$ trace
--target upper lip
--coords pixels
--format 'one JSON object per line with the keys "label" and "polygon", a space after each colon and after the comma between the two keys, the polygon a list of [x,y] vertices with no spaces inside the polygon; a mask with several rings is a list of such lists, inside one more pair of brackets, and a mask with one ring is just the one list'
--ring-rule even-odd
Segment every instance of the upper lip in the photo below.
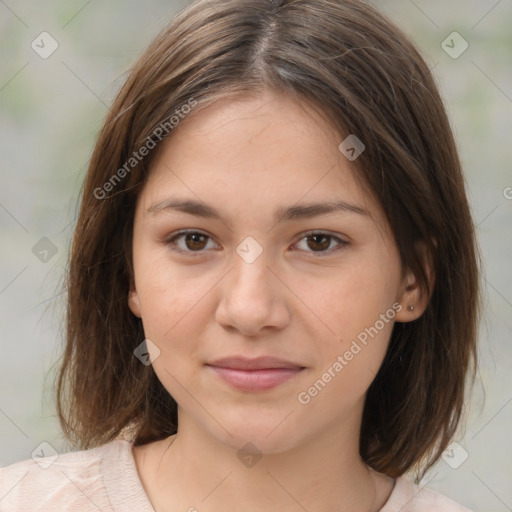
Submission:
{"label": "upper lip", "polygon": [[243,370],[251,370],[270,369],[281,368],[300,369],[304,367],[300,365],[283,359],[270,356],[263,356],[255,358],[249,358],[241,356],[233,356],[216,360],[211,363],[207,363],[212,366]]}

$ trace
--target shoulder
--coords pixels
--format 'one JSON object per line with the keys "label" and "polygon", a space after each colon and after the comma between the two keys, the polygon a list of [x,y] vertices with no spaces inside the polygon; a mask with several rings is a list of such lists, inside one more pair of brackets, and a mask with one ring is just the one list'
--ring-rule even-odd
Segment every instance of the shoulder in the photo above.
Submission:
{"label": "shoulder", "polygon": [[59,505],[58,511],[86,511],[99,509],[103,512],[111,511],[108,496],[105,490],[102,475],[102,462],[107,453],[125,448],[124,443],[129,446],[125,441],[117,440],[99,447],[87,450],[57,454],[53,456],[42,456],[14,463],[6,467],[0,468],[0,512],[13,512],[29,510],[34,511],[46,511],[55,510],[55,504]]}
{"label": "shoulder", "polygon": [[471,512],[470,510],[458,504],[444,495],[415,484],[403,476],[397,479],[393,490],[388,500],[380,512],[430,512],[434,510],[437,512]]}

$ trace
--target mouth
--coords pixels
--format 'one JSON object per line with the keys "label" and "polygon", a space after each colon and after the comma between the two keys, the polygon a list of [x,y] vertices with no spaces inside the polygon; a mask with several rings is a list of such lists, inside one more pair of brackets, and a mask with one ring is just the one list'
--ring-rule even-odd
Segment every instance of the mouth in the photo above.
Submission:
{"label": "mouth", "polygon": [[206,365],[219,377],[225,382],[231,386],[239,390],[253,392],[270,390],[288,381],[304,370],[305,367],[290,361],[267,356],[252,359],[237,356],[217,360]]}

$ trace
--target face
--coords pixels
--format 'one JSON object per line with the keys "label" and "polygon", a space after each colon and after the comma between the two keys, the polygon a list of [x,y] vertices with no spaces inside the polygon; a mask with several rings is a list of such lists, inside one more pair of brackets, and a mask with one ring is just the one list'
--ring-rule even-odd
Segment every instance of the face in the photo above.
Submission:
{"label": "face", "polygon": [[178,404],[179,424],[193,424],[225,444],[238,448],[250,440],[263,452],[280,452],[347,424],[359,428],[365,393],[382,363],[394,322],[414,319],[406,307],[415,286],[407,272],[402,272],[399,256],[383,213],[374,199],[355,182],[355,171],[337,147],[342,140],[321,118],[284,96],[265,91],[258,98],[220,101],[191,115],[177,128],[160,153],[136,204],[133,237],[134,280],[128,301],[133,314],[141,317],[156,375]]}

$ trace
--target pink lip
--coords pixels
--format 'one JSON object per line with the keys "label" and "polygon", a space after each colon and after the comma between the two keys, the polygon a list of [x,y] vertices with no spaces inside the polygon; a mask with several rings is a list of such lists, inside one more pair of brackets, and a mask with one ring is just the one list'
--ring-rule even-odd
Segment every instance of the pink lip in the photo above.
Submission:
{"label": "pink lip", "polygon": [[271,357],[262,357],[254,359],[249,359],[241,357],[232,357],[218,360],[208,365],[215,373],[225,381],[238,389],[246,391],[263,391],[271,389],[287,381],[304,369],[304,367],[288,361]]}

